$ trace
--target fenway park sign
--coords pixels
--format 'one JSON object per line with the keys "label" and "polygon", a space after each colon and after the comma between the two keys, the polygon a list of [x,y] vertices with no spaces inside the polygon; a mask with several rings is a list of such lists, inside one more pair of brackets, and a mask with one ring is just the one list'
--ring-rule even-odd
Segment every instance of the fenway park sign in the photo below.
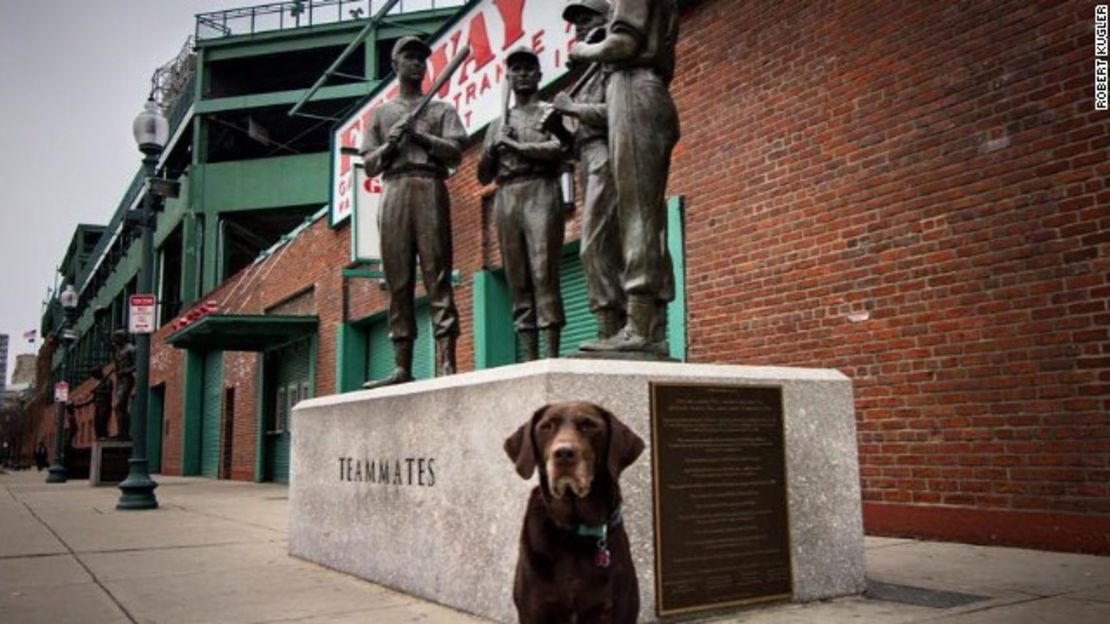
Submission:
{"label": "fenway park sign", "polygon": [[[469,45],[472,50],[468,59],[436,95],[455,106],[470,136],[481,130],[500,114],[500,100],[505,78],[505,57],[515,46],[526,45],[539,55],[544,78],[542,87],[566,73],[567,52],[573,40],[573,30],[561,17],[565,3],[560,0],[482,0],[468,6],[429,43],[432,50],[425,86],[429,86],[462,46]],[[351,216],[357,207],[360,214],[354,225],[353,258],[365,260],[377,258],[376,215],[381,186],[378,179],[367,180],[355,166],[359,157],[342,153],[342,148],[358,147],[373,110],[382,103],[394,97],[399,88],[395,80],[381,85],[361,107],[339,125],[332,138],[331,221],[333,227]]]}

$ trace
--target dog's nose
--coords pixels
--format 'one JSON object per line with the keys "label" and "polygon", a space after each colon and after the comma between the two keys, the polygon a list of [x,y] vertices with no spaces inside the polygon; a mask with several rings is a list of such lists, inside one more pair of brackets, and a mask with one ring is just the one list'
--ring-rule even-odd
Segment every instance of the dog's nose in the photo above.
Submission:
{"label": "dog's nose", "polygon": [[571,444],[560,444],[553,448],[554,459],[558,462],[563,463],[567,463],[575,461],[578,454],[576,449]]}

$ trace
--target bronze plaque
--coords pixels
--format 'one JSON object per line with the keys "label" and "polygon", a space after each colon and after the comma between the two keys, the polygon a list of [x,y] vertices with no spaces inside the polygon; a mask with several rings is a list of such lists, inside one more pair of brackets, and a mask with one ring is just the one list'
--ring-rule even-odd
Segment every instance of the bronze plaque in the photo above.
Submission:
{"label": "bronze plaque", "polygon": [[788,531],[782,397],[781,388],[695,384],[656,384],[651,384],[653,441],[657,609],[660,616],[789,597],[792,585]]}

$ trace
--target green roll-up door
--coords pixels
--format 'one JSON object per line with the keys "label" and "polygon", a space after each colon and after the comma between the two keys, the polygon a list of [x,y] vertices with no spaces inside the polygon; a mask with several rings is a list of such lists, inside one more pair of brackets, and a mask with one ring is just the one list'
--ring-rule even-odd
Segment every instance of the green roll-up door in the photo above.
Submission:
{"label": "green roll-up door", "polygon": [[418,335],[414,345],[413,362],[413,369],[412,374],[415,379],[428,379],[434,377],[434,339],[428,305],[418,305],[416,312],[416,325],[418,329]]}
{"label": "green roll-up door", "polygon": [[[392,375],[395,365],[392,343],[389,338],[388,321],[387,316],[383,315],[370,323],[367,333],[367,371],[369,380],[383,379]],[[429,309],[426,303],[418,303],[415,316],[418,335],[414,345],[412,374],[415,379],[426,379],[434,377],[434,338]]]}
{"label": "green roll-up door", "polygon": [[[596,319],[589,309],[585,272],[578,253],[579,245],[576,241],[564,247],[563,254],[560,261],[560,291],[563,301],[565,324],[561,335],[560,356],[576,351],[581,343],[596,338],[597,328]],[[540,357],[546,357],[547,347],[541,331],[540,341]],[[518,336],[516,352],[516,362],[523,362],[522,352]]]}
{"label": "green roll-up door", "polygon": [[218,478],[220,452],[220,430],[222,403],[222,351],[210,351],[205,354],[203,380],[203,404],[201,430],[201,475],[208,477]]}
{"label": "green roll-up door", "polygon": [[367,370],[368,374],[367,379],[383,379],[389,376],[394,368],[394,356],[391,342],[389,336],[387,319],[383,317],[371,323],[367,336],[368,344],[367,350],[368,360]]}
{"label": "green roll-up door", "polygon": [[585,272],[578,253],[579,245],[575,244],[567,246],[561,259],[560,267],[561,293],[563,301],[566,323],[563,329],[560,348],[560,356],[576,351],[581,343],[595,339],[597,334],[597,322],[589,307]]}
{"label": "green roll-up door", "polygon": [[274,482],[289,483],[289,460],[292,431],[289,426],[291,412],[296,403],[310,396],[310,366],[311,352],[309,340],[305,340],[277,350],[272,364],[276,367],[274,395],[274,417],[268,429],[266,437],[267,476]]}

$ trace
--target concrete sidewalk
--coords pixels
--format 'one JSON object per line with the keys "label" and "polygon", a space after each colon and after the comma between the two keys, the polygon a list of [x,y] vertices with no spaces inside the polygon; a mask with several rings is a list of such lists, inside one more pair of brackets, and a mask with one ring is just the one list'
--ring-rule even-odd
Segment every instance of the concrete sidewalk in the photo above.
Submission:
{"label": "concrete sidewalk", "polygon": [[[160,509],[147,512],[117,512],[114,507],[119,491],[113,487],[91,488],[84,480],[56,486],[44,484],[45,473],[23,472],[0,475],[0,622],[17,624],[52,623],[356,623],[476,623],[485,621],[286,556],[287,489],[283,486],[158,476]],[[1110,558],[949,544],[872,538],[868,540],[868,571],[873,597],[856,597],[803,605],[779,604],[701,621],[762,624],[939,622],[944,624],[1033,623],[1103,624],[1110,621]]]}

